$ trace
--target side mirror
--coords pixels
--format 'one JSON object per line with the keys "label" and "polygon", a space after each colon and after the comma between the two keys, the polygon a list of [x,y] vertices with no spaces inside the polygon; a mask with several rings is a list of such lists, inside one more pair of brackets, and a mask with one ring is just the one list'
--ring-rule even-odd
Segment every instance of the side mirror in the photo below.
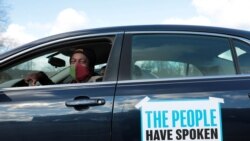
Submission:
{"label": "side mirror", "polygon": [[64,67],[66,65],[65,61],[59,58],[54,57],[50,57],[52,58],[49,58],[48,63],[55,67]]}

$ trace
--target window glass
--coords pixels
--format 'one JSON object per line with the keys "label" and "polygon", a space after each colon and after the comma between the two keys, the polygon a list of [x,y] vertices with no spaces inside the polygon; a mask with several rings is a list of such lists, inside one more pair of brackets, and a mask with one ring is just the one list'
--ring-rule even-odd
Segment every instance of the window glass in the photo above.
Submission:
{"label": "window glass", "polygon": [[[0,83],[2,83],[8,80],[11,80],[23,78],[30,73],[33,72],[43,71],[48,77],[51,77],[57,74],[66,69],[69,65],[69,57],[62,54],[52,55],[56,53],[50,53],[45,55],[29,60],[10,68],[5,71],[0,73],[1,74]],[[52,56],[64,61],[65,63],[65,65],[60,67],[53,66],[53,64],[49,63],[49,58]]]}
{"label": "window glass", "polygon": [[234,44],[235,48],[238,59],[240,70],[242,74],[249,74],[250,72],[250,46],[246,43],[236,40],[235,39]]}
{"label": "window glass", "polygon": [[16,72],[20,72],[14,77],[14,72],[13,74],[10,74],[15,78],[19,78],[25,75],[26,75],[27,72],[42,71],[48,75],[50,77],[61,71],[66,68],[69,64],[69,57],[62,54],[56,55],[54,57],[62,59],[66,64],[65,66],[61,67],[56,67],[52,65],[48,62],[49,58],[50,55],[54,54],[55,53],[47,54],[43,56],[36,58],[20,64],[16,66],[9,69],[16,73]]}
{"label": "window glass", "polygon": [[[136,69],[140,69],[141,73],[136,75],[131,76],[135,78],[166,78],[175,77],[194,76],[201,76],[202,74],[196,67],[191,64],[184,63],[180,62],[168,61],[151,61],[145,60],[143,61],[136,61],[135,63],[135,67],[140,67]],[[132,73],[135,74],[137,73]]]}
{"label": "window glass", "polygon": [[132,51],[131,74],[131,79],[152,79],[163,78],[204,76],[225,75],[235,74],[235,70],[229,43],[228,39],[217,37],[209,36],[187,35],[161,34],[155,34],[151,35],[134,35],[132,38]]}

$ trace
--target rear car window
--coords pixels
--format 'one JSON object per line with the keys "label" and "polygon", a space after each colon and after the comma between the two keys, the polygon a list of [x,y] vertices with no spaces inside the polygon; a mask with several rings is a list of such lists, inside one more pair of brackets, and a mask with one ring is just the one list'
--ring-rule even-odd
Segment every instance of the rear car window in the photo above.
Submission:
{"label": "rear car window", "polygon": [[131,79],[154,79],[165,78],[205,76],[228,75],[236,74],[232,54],[230,47],[229,40],[226,38],[210,36],[198,35],[193,35],[163,34],[148,34],[146,35],[134,35],[132,38],[132,51],[131,74]]}

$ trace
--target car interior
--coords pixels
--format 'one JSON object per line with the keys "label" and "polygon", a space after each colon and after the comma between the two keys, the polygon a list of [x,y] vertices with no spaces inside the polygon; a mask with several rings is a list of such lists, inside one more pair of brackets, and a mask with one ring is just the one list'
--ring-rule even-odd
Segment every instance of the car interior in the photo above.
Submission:
{"label": "car interior", "polygon": [[[132,64],[131,69],[132,79],[143,79],[166,78],[178,77],[197,76],[206,76],[221,75],[225,75],[236,74],[233,61],[232,54],[228,45],[222,43],[227,43],[227,41],[221,40],[217,40],[209,42],[206,38],[197,38],[200,42],[191,38],[189,40],[185,39],[187,37],[181,38],[178,41],[174,38],[167,41],[166,40],[171,37],[165,38],[166,37],[157,36],[156,39],[149,39],[154,37],[149,36],[139,38],[141,37],[135,38],[138,40],[133,43],[132,54]],[[147,74],[151,72],[151,75]]]}

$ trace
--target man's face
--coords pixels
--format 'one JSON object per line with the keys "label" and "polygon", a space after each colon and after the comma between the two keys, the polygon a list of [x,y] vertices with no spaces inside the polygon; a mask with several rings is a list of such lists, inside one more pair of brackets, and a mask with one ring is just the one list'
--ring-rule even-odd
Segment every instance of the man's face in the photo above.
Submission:
{"label": "man's face", "polygon": [[88,68],[89,64],[89,60],[88,59],[84,54],[80,53],[74,53],[70,61],[70,64],[73,65],[80,64],[84,66],[87,66]]}

